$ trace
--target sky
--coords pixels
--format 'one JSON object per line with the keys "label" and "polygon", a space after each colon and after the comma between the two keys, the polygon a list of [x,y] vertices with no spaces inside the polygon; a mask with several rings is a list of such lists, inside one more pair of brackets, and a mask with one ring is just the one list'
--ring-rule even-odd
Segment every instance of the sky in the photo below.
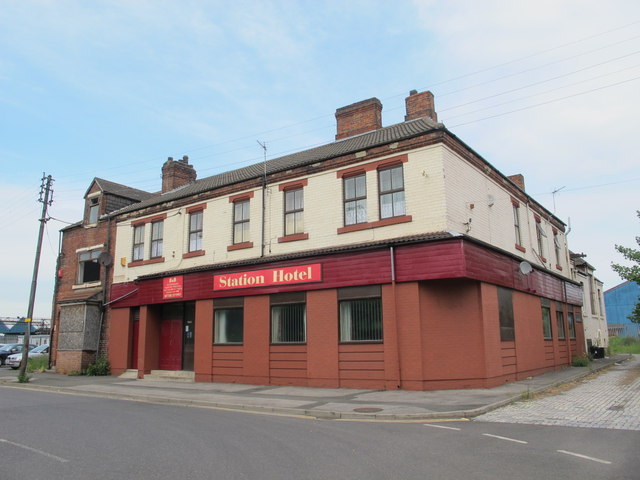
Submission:
{"label": "sky", "polygon": [[266,143],[268,159],[331,142],[335,135],[335,109],[376,96],[383,104],[383,126],[404,121],[404,99],[411,90],[432,90],[439,121],[505,175],[524,174],[527,192],[569,226],[569,249],[585,255],[608,290],[622,281],[609,265],[626,262],[614,245],[637,246],[634,238],[640,234],[640,148],[640,2],[620,0],[505,0],[409,1],[363,0],[289,1],[1,0],[0,5],[0,251],[0,317],[26,316],[42,208],[38,200],[43,174],[53,176],[53,202],[49,208],[40,259],[34,318],[50,318],[60,228],[82,219],[83,197],[94,176],[148,191],[161,189],[161,166],[167,158],[187,155],[201,178],[262,161],[263,152],[258,142]]}

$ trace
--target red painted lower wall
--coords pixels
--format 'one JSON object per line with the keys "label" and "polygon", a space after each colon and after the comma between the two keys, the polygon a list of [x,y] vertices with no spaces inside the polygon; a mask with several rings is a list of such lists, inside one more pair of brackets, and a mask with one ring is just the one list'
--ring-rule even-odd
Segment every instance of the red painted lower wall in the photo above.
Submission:
{"label": "red painted lower wall", "polygon": [[[217,298],[210,292],[212,272],[184,274],[184,301],[195,301],[195,339],[194,368],[196,381],[348,388],[423,390],[490,387],[567,366],[575,356],[583,354],[584,336],[581,323],[576,323],[576,339],[558,339],[554,317],[553,339],[543,339],[541,296],[553,299],[553,310],[561,307],[566,323],[567,311],[580,309],[566,302],[573,301],[563,281],[542,272],[524,280],[517,272],[517,262],[494,251],[457,241],[412,245],[396,250],[366,251],[305,260],[299,264],[322,260],[323,282],[275,288],[244,288],[226,294],[244,296],[244,336],[242,345],[218,345],[213,342],[213,319]],[[138,293],[111,305],[109,354],[114,374],[131,367],[131,308],[139,308],[138,376],[160,366],[160,327],[162,299],[161,279],[141,280],[136,286]],[[381,284],[384,341],[369,343],[339,343],[338,286]],[[305,344],[277,345],[270,343],[270,293],[278,291],[306,291],[306,319],[307,337]],[[515,336],[513,341],[501,341],[497,284],[512,289]],[[395,255],[398,283],[391,282],[390,255]],[[127,284],[114,289],[113,297],[126,294]],[[447,261],[454,268],[448,270],[450,278],[445,278]]]}

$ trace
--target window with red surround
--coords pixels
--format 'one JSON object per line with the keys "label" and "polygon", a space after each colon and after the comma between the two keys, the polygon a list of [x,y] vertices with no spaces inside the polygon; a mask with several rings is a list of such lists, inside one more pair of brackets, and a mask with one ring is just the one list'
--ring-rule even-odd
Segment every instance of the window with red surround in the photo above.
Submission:
{"label": "window with red surround", "polygon": [[516,249],[524,252],[526,250],[522,246],[521,228],[520,225],[521,221],[520,220],[520,206],[518,202],[513,199],[512,198],[513,216],[514,227],[515,237],[515,243]]}
{"label": "window with red surround", "polygon": [[544,240],[547,236],[542,225],[540,216],[534,214],[534,218],[536,223],[536,235],[538,250],[538,254],[539,258],[542,263],[547,263],[545,248],[545,240]]}
{"label": "window with red surround", "polygon": [[300,180],[279,185],[279,191],[284,193],[283,197],[284,227],[284,236],[278,239],[278,243],[301,240],[308,238],[308,234],[304,233],[304,188],[309,184],[307,179]]}

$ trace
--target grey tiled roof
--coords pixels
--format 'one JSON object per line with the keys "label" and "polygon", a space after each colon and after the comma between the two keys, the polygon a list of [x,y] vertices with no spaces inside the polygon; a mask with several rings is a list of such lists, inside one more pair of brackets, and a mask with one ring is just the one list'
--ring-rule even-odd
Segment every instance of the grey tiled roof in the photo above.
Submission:
{"label": "grey tiled roof", "polygon": [[[424,134],[431,131],[445,128],[442,124],[435,122],[429,118],[425,117],[401,123],[306,150],[267,161],[267,175],[315,163],[324,160]],[[157,194],[140,202],[121,209],[112,213],[120,214],[129,212],[171,201],[192,196],[243,181],[262,177],[264,173],[264,162],[200,179],[193,183],[164,194]]]}
{"label": "grey tiled roof", "polygon": [[103,179],[97,177],[93,179],[101,188],[104,193],[118,196],[137,201],[143,201],[148,199],[157,195],[157,194],[147,192]]}

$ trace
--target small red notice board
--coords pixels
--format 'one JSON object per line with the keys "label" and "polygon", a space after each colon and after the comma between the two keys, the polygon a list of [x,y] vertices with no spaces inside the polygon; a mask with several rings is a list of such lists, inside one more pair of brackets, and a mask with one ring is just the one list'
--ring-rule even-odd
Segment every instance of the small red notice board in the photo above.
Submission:
{"label": "small red notice board", "polygon": [[174,276],[172,277],[167,277],[163,278],[163,299],[183,298],[183,276]]}

